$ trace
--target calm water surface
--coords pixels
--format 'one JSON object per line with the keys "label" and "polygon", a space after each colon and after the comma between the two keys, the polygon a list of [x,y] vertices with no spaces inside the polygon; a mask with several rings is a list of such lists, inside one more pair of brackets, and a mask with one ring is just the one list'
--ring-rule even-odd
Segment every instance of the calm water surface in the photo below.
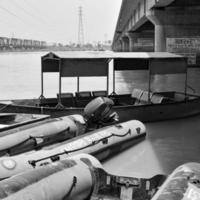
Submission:
{"label": "calm water surface", "polygon": [[[145,141],[123,152],[104,163],[104,167],[110,172],[124,175],[128,175],[142,177],[149,177],[159,173],[169,173],[179,165],[188,162],[200,162],[200,116],[178,120],[150,123],[146,123],[148,136]],[[0,54],[0,99],[21,98],[35,98],[39,97],[41,89],[40,88],[41,80],[40,75],[41,71],[40,66],[40,57],[46,53],[44,52],[40,52],[34,53],[4,53]],[[129,92],[134,88],[138,88],[147,89],[148,78],[148,74],[143,71],[139,71],[137,72],[130,72],[116,73],[116,87],[118,93],[125,93]],[[180,75],[167,76],[158,76],[152,77],[152,91],[162,91],[173,90],[184,91],[184,86],[185,76]],[[106,90],[106,78],[81,78],[80,83],[81,85],[80,90]],[[58,90],[58,75],[53,73],[49,73],[44,76],[45,97],[55,97]],[[187,90],[191,93],[195,91],[196,94],[200,94],[200,86],[199,82],[200,78],[200,69],[190,69],[188,75],[188,85],[194,89]],[[76,89],[76,78],[66,78],[62,80],[63,85],[62,92],[74,92]],[[110,92],[112,92],[112,84],[110,86]],[[113,83],[111,78],[109,83]]]}
{"label": "calm water surface", "polygon": [[178,166],[185,163],[190,162],[200,162],[200,121],[200,116],[191,117],[191,118],[152,123],[146,123],[147,131],[148,135],[146,139],[142,142],[121,153],[104,163],[104,167],[109,171],[115,174],[119,174],[123,175],[141,177],[150,177],[154,175],[159,173],[163,174],[168,174],[172,171]]}

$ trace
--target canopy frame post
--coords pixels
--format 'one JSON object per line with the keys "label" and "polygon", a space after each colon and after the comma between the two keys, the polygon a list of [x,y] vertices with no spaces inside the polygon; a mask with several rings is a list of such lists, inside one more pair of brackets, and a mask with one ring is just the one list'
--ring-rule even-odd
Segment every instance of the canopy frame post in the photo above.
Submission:
{"label": "canopy frame post", "polygon": [[149,70],[149,74],[148,77],[149,75],[148,82],[148,103],[150,103],[150,99],[151,85],[151,73],[150,64],[150,60],[148,63],[148,70],[149,68],[148,72]]}
{"label": "canopy frame post", "polygon": [[113,67],[113,92],[111,93],[115,94],[115,74],[114,65]]}
{"label": "canopy frame post", "polygon": [[62,84],[61,69],[61,59],[59,59],[59,91],[58,100],[58,104],[56,106],[57,109],[62,109],[65,107],[62,105],[61,98]]}
{"label": "canopy frame post", "polygon": [[185,79],[185,86],[184,90],[185,96],[185,101],[187,98],[187,86],[188,76],[188,72],[186,68]]}
{"label": "canopy frame post", "polygon": [[[45,98],[44,95],[44,83],[43,72],[43,68],[41,67],[41,95],[40,94],[39,99],[44,99]],[[42,62],[42,57],[41,59],[41,66],[42,66],[43,60]]]}
{"label": "canopy frame post", "polygon": [[112,95],[116,95],[115,88],[116,88],[115,75],[115,64],[114,66],[115,61],[114,63],[115,60],[113,58],[113,90],[111,94]]}
{"label": "canopy frame post", "polygon": [[106,85],[107,94],[109,94],[109,67],[108,67],[107,80],[107,87]]}
{"label": "canopy frame post", "polygon": [[77,76],[77,91],[79,94],[80,90],[80,78],[81,77]]}

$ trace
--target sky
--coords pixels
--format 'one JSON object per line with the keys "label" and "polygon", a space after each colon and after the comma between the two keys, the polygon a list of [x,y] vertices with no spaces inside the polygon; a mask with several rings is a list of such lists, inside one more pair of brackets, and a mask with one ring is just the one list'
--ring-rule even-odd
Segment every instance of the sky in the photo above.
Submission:
{"label": "sky", "polygon": [[95,42],[108,40],[112,41],[122,0],[0,0],[0,21],[1,27],[0,32],[0,36],[42,40],[49,42],[59,42],[64,44],[73,43],[77,43],[78,39],[79,6],[82,6],[82,12],[84,40],[85,43],[90,42],[90,43]]}

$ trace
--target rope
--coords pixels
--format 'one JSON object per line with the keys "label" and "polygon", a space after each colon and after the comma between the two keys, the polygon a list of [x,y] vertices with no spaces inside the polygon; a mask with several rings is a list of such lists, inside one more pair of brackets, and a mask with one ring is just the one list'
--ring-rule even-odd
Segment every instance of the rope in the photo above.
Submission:
{"label": "rope", "polygon": [[115,136],[118,137],[124,137],[128,135],[129,134],[131,134],[131,129],[129,129],[125,134],[121,135],[116,134],[112,133],[111,135],[100,139],[95,141],[93,141],[89,144],[83,147],[75,149],[69,151],[63,150],[65,151],[57,154],[54,154],[54,155],[43,158],[36,160],[29,160],[28,163],[34,167],[36,166],[36,163],[50,158],[56,156],[58,156],[71,153],[82,150],[95,145],[101,142],[103,142],[108,139]]}
{"label": "rope", "polygon": [[77,177],[75,176],[74,175],[72,184],[68,192],[63,199],[67,199],[70,195],[73,189],[76,185],[77,181]]}
{"label": "rope", "polygon": [[188,88],[194,93],[196,93],[196,90],[189,85],[187,83],[187,88]]}

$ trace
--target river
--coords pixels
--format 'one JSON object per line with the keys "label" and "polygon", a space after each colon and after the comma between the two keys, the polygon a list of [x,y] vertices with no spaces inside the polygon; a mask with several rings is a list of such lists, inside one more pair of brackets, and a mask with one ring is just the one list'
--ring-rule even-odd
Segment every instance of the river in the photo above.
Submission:
{"label": "river", "polygon": [[[108,160],[103,163],[106,170],[109,172],[128,176],[128,175],[140,177],[150,177],[156,174],[161,173],[168,174],[178,166],[187,162],[200,162],[200,158],[199,154],[200,150],[200,116],[196,116],[185,119],[173,120],[161,122],[146,123],[147,131],[147,138],[142,142],[136,145]],[[40,75],[41,71],[40,67],[41,57],[46,52],[29,52],[25,53],[19,52],[13,53],[0,53],[0,99],[9,99],[14,98],[18,99],[23,98],[38,98],[40,94],[40,88],[41,80]],[[116,88],[117,93],[125,93],[129,92],[134,88],[138,88],[147,89],[148,78],[148,74],[143,71],[132,72],[118,72],[116,75]],[[173,90],[184,91],[184,87],[185,75],[166,75],[152,77],[152,90],[154,91]],[[49,73],[44,76],[45,97],[54,97],[58,91],[58,75],[53,73]],[[97,81],[96,77],[92,78],[81,78],[80,83],[81,85],[80,90],[99,90],[106,89],[106,78],[101,78]],[[188,89],[188,92],[200,94],[200,86],[199,82],[200,78],[200,69],[189,69],[188,74],[188,84],[192,89]],[[76,89],[76,78],[66,78],[62,80],[63,86],[63,91],[70,92],[74,92]],[[112,90],[112,84],[110,84],[110,93]],[[112,77],[109,82],[112,83]]]}

